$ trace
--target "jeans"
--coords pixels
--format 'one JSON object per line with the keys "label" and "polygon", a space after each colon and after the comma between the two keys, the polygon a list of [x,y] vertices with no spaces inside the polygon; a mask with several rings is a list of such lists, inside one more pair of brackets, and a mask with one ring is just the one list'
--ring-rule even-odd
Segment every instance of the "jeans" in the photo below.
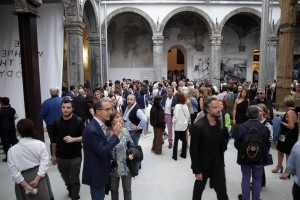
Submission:
{"label": "jeans", "polygon": [[80,176],[79,178],[81,165],[82,158],[81,157],[77,157],[79,158],[67,159],[57,158],[58,168],[59,171],[64,181],[67,188],[70,192],[72,200],[73,199],[79,199],[80,185]]}
{"label": "jeans", "polygon": [[122,180],[122,184],[124,196],[124,200],[130,200],[132,199],[131,192],[131,185],[132,177],[130,173],[129,172],[127,176],[117,177],[113,175],[111,175],[111,200],[119,200],[119,187],[120,179]]}
{"label": "jeans", "polygon": [[243,200],[249,200],[250,198],[250,185],[251,173],[252,175],[252,181],[253,179],[252,186],[252,200],[260,200],[261,184],[263,169],[263,165],[241,165],[242,177],[242,182],[241,184],[242,188]]}
{"label": "jeans", "polygon": [[94,200],[104,200],[105,196],[105,186],[100,188],[92,187],[90,185],[91,199]]}
{"label": "jeans", "polygon": [[[52,140],[53,130],[53,125],[46,125],[47,132],[50,140],[51,141]],[[52,145],[50,141],[50,152],[51,154],[50,155],[52,156],[52,146],[51,145]]]}
{"label": "jeans", "polygon": [[293,199],[295,200],[299,200],[300,198],[300,188],[294,181],[293,190],[292,188]]}

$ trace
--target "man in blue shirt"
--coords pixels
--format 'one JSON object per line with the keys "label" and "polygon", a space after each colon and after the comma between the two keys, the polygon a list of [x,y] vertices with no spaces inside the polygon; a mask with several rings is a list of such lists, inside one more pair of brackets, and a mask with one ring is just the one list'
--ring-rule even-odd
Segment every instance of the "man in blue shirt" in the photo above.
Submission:
{"label": "man in blue shirt", "polygon": [[[50,139],[52,138],[53,132],[53,124],[55,120],[61,116],[61,105],[62,99],[63,98],[59,97],[59,87],[55,86],[54,86],[50,88],[50,92],[51,98],[45,100],[43,103],[39,112],[39,118],[44,120],[46,124],[47,131]],[[50,145],[51,154],[52,156],[52,151],[51,144]]]}
{"label": "man in blue shirt", "polygon": [[293,196],[294,200],[296,200],[300,199],[300,141],[298,141],[294,146],[288,159],[287,167],[287,171],[293,175],[294,179],[294,183],[292,191]]}

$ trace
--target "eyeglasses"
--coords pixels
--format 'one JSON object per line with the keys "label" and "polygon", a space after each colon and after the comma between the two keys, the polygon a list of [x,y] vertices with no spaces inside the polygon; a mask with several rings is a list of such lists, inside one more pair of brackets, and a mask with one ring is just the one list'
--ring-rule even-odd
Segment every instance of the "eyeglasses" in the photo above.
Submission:
{"label": "eyeglasses", "polygon": [[96,109],[99,110],[104,110],[108,112],[111,112],[115,109],[111,108],[104,108],[100,109]]}
{"label": "eyeglasses", "polygon": [[257,95],[262,95],[264,93],[262,92],[257,92]]}

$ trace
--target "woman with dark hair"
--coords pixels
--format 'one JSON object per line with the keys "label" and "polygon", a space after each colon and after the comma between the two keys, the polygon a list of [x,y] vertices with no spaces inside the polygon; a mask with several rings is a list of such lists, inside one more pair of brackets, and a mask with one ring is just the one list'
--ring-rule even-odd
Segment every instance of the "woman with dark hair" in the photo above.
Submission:
{"label": "woman with dark hair", "polygon": [[164,112],[161,105],[162,103],[162,96],[158,95],[154,97],[154,100],[153,105],[150,111],[150,123],[153,127],[154,131],[154,136],[153,143],[151,151],[155,153],[157,155],[162,155],[162,137],[166,124],[164,120]]}
{"label": "woman with dark hair", "polygon": [[7,153],[10,147],[18,143],[18,138],[17,140],[16,136],[15,119],[16,113],[15,109],[10,106],[10,101],[8,97],[2,97],[1,99],[2,107],[0,111],[0,124],[1,140],[3,145],[3,149],[6,156],[5,157],[2,161],[5,162],[7,162]]}
{"label": "woman with dark hair", "polygon": [[19,142],[8,150],[8,161],[9,173],[15,183],[15,192],[17,200],[24,200],[31,199],[30,196],[32,196],[36,199],[43,199],[47,200],[54,199],[53,196],[49,179],[47,175],[48,166],[49,160],[49,155],[45,143],[35,139],[34,125],[32,119],[21,119],[17,124],[17,129],[19,134],[21,138]]}
{"label": "woman with dark hair", "polygon": [[244,88],[245,89],[242,89],[240,93],[234,103],[232,114],[233,119],[232,124],[233,122],[233,131],[231,132],[234,132],[237,126],[238,125],[243,123],[247,121],[248,119],[248,117],[246,115],[246,111],[249,105],[250,105],[250,101],[248,98],[248,90]]}
{"label": "woman with dark hair", "polygon": [[180,155],[182,158],[186,158],[187,145],[186,136],[186,132],[190,119],[190,115],[189,110],[186,104],[186,100],[183,92],[177,92],[176,95],[177,104],[175,106],[173,113],[173,123],[175,135],[174,143],[173,148],[173,154],[172,158],[177,161],[177,158],[178,140],[181,139],[182,141],[182,151]]}
{"label": "woman with dark hair", "polygon": [[93,119],[94,113],[93,107],[94,101],[94,97],[92,93],[88,93],[85,98],[85,103],[86,117],[86,121],[85,123],[86,125],[90,123],[89,122]]}
{"label": "woman with dark hair", "polygon": [[[129,168],[127,164],[127,160],[134,160],[134,156],[132,154],[128,155],[126,154],[128,147],[128,142],[130,147],[134,145],[132,139],[124,126],[122,118],[120,114],[117,110],[113,110],[110,116],[110,119],[107,124],[109,128],[108,129],[108,141],[114,133],[112,129],[116,124],[121,124],[123,128],[119,137],[120,141],[113,149],[111,153],[112,162],[111,171],[111,200],[119,200],[119,183],[121,178],[124,196],[124,200],[132,200],[131,189],[131,185],[132,177],[136,175],[136,172],[131,172]],[[136,167],[135,167],[131,170],[136,170]]]}

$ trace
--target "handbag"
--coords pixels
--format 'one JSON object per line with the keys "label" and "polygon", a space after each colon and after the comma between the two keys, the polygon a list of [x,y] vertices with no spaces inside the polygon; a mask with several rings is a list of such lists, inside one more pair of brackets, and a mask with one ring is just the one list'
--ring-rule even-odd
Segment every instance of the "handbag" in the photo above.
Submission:
{"label": "handbag", "polygon": [[284,142],[285,142],[285,140],[287,136],[291,131],[291,130],[286,133],[288,134],[282,135],[284,134],[279,134],[278,139],[279,141]]}
{"label": "handbag", "polygon": [[271,155],[268,151],[267,156],[267,163],[266,161],[267,164],[265,165],[273,165],[273,160],[272,153]]}

